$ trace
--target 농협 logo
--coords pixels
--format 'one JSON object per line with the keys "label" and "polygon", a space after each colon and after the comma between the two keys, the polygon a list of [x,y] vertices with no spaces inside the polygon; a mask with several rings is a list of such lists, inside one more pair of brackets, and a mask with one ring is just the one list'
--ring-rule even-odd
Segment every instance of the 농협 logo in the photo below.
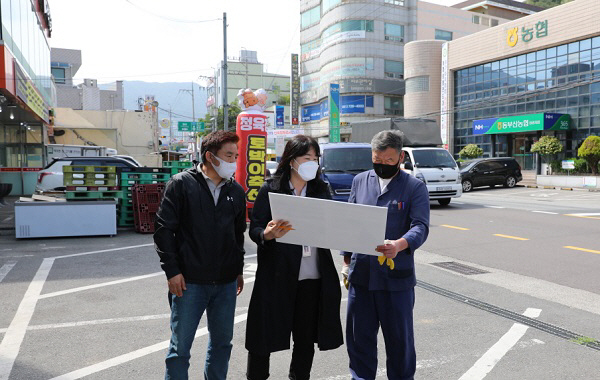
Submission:
{"label": "\ub18d\ud611 logo", "polygon": [[508,29],[507,39],[507,43],[510,47],[514,47],[517,44],[518,40],[518,27],[516,27],[514,28]]}
{"label": "\ub18d\ud611 logo", "polygon": [[484,126],[481,124],[477,124],[479,125],[475,125],[474,128],[476,130],[483,130]]}

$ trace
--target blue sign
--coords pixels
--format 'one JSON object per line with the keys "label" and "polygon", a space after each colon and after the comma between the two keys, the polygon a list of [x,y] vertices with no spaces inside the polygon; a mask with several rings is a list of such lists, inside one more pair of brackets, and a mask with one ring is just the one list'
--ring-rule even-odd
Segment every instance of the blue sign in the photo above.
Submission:
{"label": "blue sign", "polygon": [[277,105],[275,110],[276,122],[276,127],[279,128],[283,127],[284,125],[284,106]]}
{"label": "blue sign", "polygon": [[[341,96],[341,114],[362,113],[366,113],[365,108],[374,106],[373,96],[357,95],[348,95],[344,96]],[[321,119],[329,116],[329,104],[328,99],[324,99],[318,104],[303,106],[302,111],[302,122],[318,121]]]}

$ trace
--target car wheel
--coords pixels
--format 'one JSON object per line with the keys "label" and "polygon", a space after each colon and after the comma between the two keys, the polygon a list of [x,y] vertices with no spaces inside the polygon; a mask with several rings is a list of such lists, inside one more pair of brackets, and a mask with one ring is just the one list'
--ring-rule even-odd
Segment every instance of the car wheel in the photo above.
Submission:
{"label": "car wheel", "polygon": [[438,201],[441,206],[446,206],[450,204],[451,198],[446,198],[444,199],[439,199]]}
{"label": "car wheel", "polygon": [[511,188],[515,187],[516,183],[517,183],[516,178],[513,176],[508,176],[505,182],[505,187],[510,188]]}
{"label": "car wheel", "polygon": [[469,180],[464,180],[462,183],[463,192],[470,192],[472,190],[473,186],[471,181]]}

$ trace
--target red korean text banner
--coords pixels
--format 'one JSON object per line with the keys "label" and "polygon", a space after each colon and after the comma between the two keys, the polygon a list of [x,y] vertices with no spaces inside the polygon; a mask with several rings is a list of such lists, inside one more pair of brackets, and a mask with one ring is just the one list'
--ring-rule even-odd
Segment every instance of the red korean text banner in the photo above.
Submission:
{"label": "red korean text banner", "polygon": [[265,166],[267,142],[267,134],[266,130],[267,118],[262,112],[251,111],[240,113],[237,118],[237,128],[236,133],[240,137],[240,141],[238,145],[239,155],[237,162],[237,168],[235,176],[236,181],[244,188],[246,195],[247,211],[250,212],[265,178]]}

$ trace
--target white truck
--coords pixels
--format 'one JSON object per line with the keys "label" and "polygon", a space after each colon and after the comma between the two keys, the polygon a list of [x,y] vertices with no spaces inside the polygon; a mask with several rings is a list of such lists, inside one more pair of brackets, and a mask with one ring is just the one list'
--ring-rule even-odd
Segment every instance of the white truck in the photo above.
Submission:
{"label": "white truck", "polygon": [[384,130],[400,130],[404,136],[404,148],[405,156],[401,168],[426,184],[430,199],[438,201],[440,205],[444,206],[449,204],[452,198],[456,198],[462,196],[462,184],[459,166],[449,152],[445,149],[440,147],[442,143],[439,128],[434,120],[422,119],[387,118],[352,123],[352,141],[370,143],[375,134]]}

